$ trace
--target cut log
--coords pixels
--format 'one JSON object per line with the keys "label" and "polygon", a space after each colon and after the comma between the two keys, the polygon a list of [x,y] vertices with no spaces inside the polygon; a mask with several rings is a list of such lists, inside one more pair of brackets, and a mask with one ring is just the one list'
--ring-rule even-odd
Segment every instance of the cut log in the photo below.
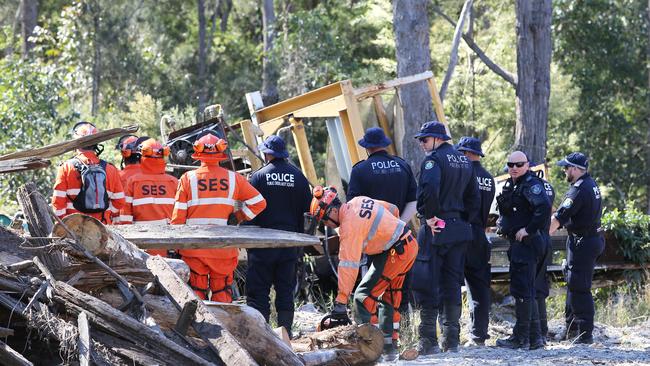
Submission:
{"label": "cut log", "polygon": [[187,225],[148,226],[136,225],[118,225],[111,227],[111,230],[118,233],[141,249],[185,249],[208,248],[281,248],[320,245],[320,241],[315,236],[278,230],[247,226]]}
{"label": "cut log", "polygon": [[377,328],[369,324],[365,324],[357,326],[352,325],[330,329],[325,331],[315,333],[291,342],[295,350],[305,352],[299,354],[305,365],[360,365],[373,363],[379,359],[383,350],[383,333]]}
{"label": "cut log", "polygon": [[[17,197],[29,225],[29,230],[32,237],[46,237],[50,235],[53,227],[53,223],[49,213],[50,211],[49,204],[45,199],[38,191],[34,183],[27,183],[19,188]],[[42,262],[46,264],[51,270],[57,273],[68,263],[65,259],[64,254],[59,250],[44,249],[36,251],[36,254]],[[50,243],[46,240],[36,240],[29,243],[32,245],[40,247],[45,247]]]}
{"label": "cut log", "polygon": [[[118,226],[107,227],[95,218],[81,214],[72,214],[62,219],[63,223],[75,234],[81,245],[85,247],[90,253],[103,261],[130,281],[134,278],[129,273],[137,278],[133,282],[138,285],[152,281],[153,277],[146,268],[146,259],[151,256],[113,230]],[[190,273],[189,268],[186,263],[179,259],[165,258],[170,266],[183,280],[188,281]],[[88,277],[79,281],[79,286],[86,288],[85,284],[92,278],[92,270],[76,266],[68,268],[68,272],[83,270],[88,273]],[[63,226],[57,223],[52,230],[52,236],[61,237],[69,237],[68,233]]]}
{"label": "cut log", "polygon": [[3,337],[13,336],[14,334],[14,330],[9,328],[0,327],[0,337],[5,338]]}
{"label": "cut log", "polygon": [[136,133],[139,127],[136,125],[131,125],[120,128],[109,129],[111,130],[100,131],[96,134],[45,146],[41,148],[19,151],[0,156],[0,161],[23,158],[36,157],[45,159],[57,156],[79,148],[91,146],[107,140],[127,134]]}
{"label": "cut log", "polygon": [[0,173],[10,173],[23,171],[44,168],[50,166],[51,162],[40,158],[35,158],[30,158],[13,159],[4,161],[0,161]]}
{"label": "cut log", "polygon": [[0,341],[0,360],[2,360],[2,364],[6,366],[33,366],[33,364],[22,356],[21,354],[14,350],[5,343]]}
{"label": "cut log", "polygon": [[[192,325],[201,338],[208,343],[209,347],[215,351],[226,365],[258,365],[244,348],[231,333],[226,330],[224,326],[210,311],[201,301],[198,301],[195,315],[195,319]],[[157,256],[148,258],[147,262],[147,266],[156,277],[158,282],[162,288],[174,303],[178,309],[182,309],[188,302],[198,299],[194,293],[170,268],[162,258]]]}
{"label": "cut log", "polygon": [[[68,312],[75,316],[84,310],[87,314],[89,322],[113,334],[117,334],[133,343],[138,343],[155,347],[158,354],[165,359],[172,363],[203,365],[214,365],[185,348],[178,345],[172,341],[143,324],[115,309],[108,304],[76,289],[58,280],[54,285],[55,289],[54,301],[63,304]],[[165,262],[160,258],[163,264]]]}
{"label": "cut log", "polygon": [[210,302],[204,302],[215,316],[240,342],[257,361],[269,365],[302,365],[302,362],[293,351],[290,346],[284,343],[267,323],[261,313],[253,308],[245,305]]}

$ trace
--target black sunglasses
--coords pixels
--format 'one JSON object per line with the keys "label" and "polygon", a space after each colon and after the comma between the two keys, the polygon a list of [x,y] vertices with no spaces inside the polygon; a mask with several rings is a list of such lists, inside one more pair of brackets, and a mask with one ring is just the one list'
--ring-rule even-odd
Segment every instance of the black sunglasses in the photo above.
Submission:
{"label": "black sunglasses", "polygon": [[528,163],[529,162],[507,162],[507,166],[510,168],[516,167],[520,168],[524,166],[524,165]]}

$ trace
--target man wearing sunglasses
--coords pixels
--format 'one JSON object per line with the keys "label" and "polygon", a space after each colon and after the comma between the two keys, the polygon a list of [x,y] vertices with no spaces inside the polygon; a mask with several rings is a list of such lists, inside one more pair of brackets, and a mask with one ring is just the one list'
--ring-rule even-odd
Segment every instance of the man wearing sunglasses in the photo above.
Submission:
{"label": "man wearing sunglasses", "polygon": [[442,123],[435,121],[424,123],[416,137],[427,156],[421,165],[417,197],[417,210],[422,223],[418,235],[419,254],[411,272],[412,279],[411,286],[414,302],[421,308],[420,317],[418,352],[423,355],[437,353],[440,349],[437,343],[436,322],[439,316],[442,328],[441,347],[443,351],[457,352],[459,343],[461,303],[461,285],[464,275],[465,252],[473,238],[470,223],[471,217],[480,211],[480,195],[471,163],[467,157],[456,150],[447,142],[451,139]]}
{"label": "man wearing sunglasses", "polygon": [[592,336],[594,315],[594,304],[591,292],[592,278],[596,260],[604,249],[604,240],[600,226],[602,211],[601,193],[597,184],[587,171],[588,165],[588,160],[585,155],[579,152],[574,152],[556,164],[563,167],[567,181],[572,184],[559,209],[553,214],[550,229],[551,234],[561,226],[565,226],[569,234],[567,241],[567,267],[566,274],[567,290],[565,314],[566,326],[565,336],[578,335],[577,343],[593,344]]}
{"label": "man wearing sunglasses", "polygon": [[[515,306],[516,322],[511,337],[497,340],[496,345],[500,347],[515,349],[536,349],[544,346],[538,336],[534,344],[530,344],[530,334],[540,334],[539,321],[531,323],[536,304],[534,304],[536,271],[538,264],[542,262],[546,244],[541,232],[545,227],[551,210],[551,206],[542,180],[529,170],[530,165],[526,154],[520,151],[515,151],[509,156],[507,164],[510,177],[506,182],[501,193],[497,198],[497,202],[500,215],[497,225],[500,233],[508,239],[510,243],[508,254],[510,262],[510,292],[516,301]],[[531,332],[531,326],[536,328]]]}

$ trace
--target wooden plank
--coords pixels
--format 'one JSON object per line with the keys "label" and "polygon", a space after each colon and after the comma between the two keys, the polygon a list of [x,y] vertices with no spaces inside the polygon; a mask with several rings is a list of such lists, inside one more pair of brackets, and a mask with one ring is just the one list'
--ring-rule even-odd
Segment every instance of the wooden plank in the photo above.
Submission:
{"label": "wooden plank", "polygon": [[0,341],[0,361],[2,361],[2,365],[9,366],[33,366],[33,364],[22,356],[21,354],[14,350],[5,343]]}
{"label": "wooden plank", "polygon": [[142,249],[185,249],[208,248],[283,248],[319,245],[320,241],[314,236],[271,229],[248,226],[185,225],[148,226],[136,225],[117,225],[110,226],[110,230],[117,233]]}
{"label": "wooden plank", "polygon": [[[201,301],[198,301],[195,315],[195,319],[192,325],[201,338],[208,343],[210,348],[218,354],[224,364],[236,366],[243,365],[258,365],[244,348],[223,325],[210,311]],[[163,290],[180,310],[189,302],[198,299],[193,291],[175,274],[161,257],[155,256],[147,259],[147,266],[156,277],[158,282]]]}
{"label": "wooden plank", "polygon": [[[374,108],[379,124],[384,131],[385,134],[393,141],[393,135],[391,130],[389,124],[385,109],[383,103],[383,101],[380,95],[375,95],[373,98],[373,104]],[[396,156],[395,143],[396,142],[392,141],[394,142],[387,147],[389,153]]]}
{"label": "wooden plank", "polygon": [[296,146],[301,168],[311,185],[316,185],[318,181],[307,137],[304,125],[300,119],[291,117],[290,120],[292,127],[292,134]]}
{"label": "wooden plank", "polygon": [[37,157],[45,159],[57,156],[76,149],[89,146],[127,134],[131,134],[137,132],[139,126],[135,125],[131,125],[120,128],[117,128],[101,131],[96,134],[45,146],[45,147],[20,151],[0,156],[0,161],[20,158],[33,157]]}
{"label": "wooden plank", "polygon": [[[117,334],[134,343],[147,344],[151,347],[155,347],[158,354],[165,357],[172,362],[178,362],[179,364],[214,365],[190,351],[180,346],[154,330],[98,299],[60,281],[54,284],[55,290],[54,302],[62,303],[68,312],[77,315],[82,311],[86,311],[90,322],[112,333]],[[168,270],[171,271],[167,265]]]}
{"label": "wooden plank", "polygon": [[77,345],[79,353],[79,362],[80,366],[90,366],[90,333],[88,321],[86,313],[82,311],[78,316],[77,320],[79,333]]}
{"label": "wooden plank", "polygon": [[261,128],[266,121],[270,121],[280,117],[287,116],[298,110],[330,99],[335,97],[341,95],[341,91],[340,84],[343,82],[337,82],[306,93],[277,103],[273,105],[264,107],[255,111],[255,116],[258,124]]}
{"label": "wooden plank", "polygon": [[412,83],[429,79],[433,77],[433,73],[430,71],[425,71],[425,72],[418,74],[395,79],[377,84],[366,86],[360,88],[354,89],[354,95],[358,101],[375,96],[376,95],[390,91],[395,88]]}
{"label": "wooden plank", "polygon": [[28,170],[38,169],[48,167],[52,164],[50,161],[39,158],[33,157],[28,158],[12,159],[4,161],[0,161],[0,173],[10,173]]}
{"label": "wooden plank", "polygon": [[352,146],[357,149],[358,159],[352,159],[352,164],[356,164],[360,160],[367,158],[367,151],[356,142],[363,137],[364,131],[360,113],[358,104],[351,81],[345,80],[340,83],[341,91],[345,101],[348,120],[354,143]]}

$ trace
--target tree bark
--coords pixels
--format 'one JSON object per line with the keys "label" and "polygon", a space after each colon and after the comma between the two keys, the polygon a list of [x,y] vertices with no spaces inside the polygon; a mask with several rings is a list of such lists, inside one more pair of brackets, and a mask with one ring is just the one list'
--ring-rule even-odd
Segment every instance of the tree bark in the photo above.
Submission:
{"label": "tree bark", "polygon": [[206,33],[205,0],[197,0],[198,22],[199,31],[198,60],[197,65],[198,63],[198,109],[199,113],[202,113],[207,104],[206,73],[206,61],[207,56]]}
{"label": "tree bark", "polygon": [[268,106],[277,103],[279,98],[277,86],[278,74],[277,68],[273,60],[272,53],[274,46],[274,41],[276,37],[276,31],[275,27],[276,19],[274,11],[274,0],[263,0],[262,14],[263,14],[264,53],[263,60],[263,74],[262,97],[264,105]]}
{"label": "tree bark", "polygon": [[231,0],[218,0],[218,6],[217,4],[218,13],[217,13],[220,19],[220,31],[223,33],[227,31],[227,27],[229,16],[231,12],[233,4]]}
{"label": "tree bark", "polygon": [[351,325],[318,332],[297,340],[292,343],[293,347],[300,352],[300,356],[306,366],[325,365],[358,365],[371,364],[378,360],[383,350],[383,335],[377,327],[369,324],[363,324],[358,326]]}
{"label": "tree bark", "polygon": [[[393,0],[393,21],[396,45],[397,77],[404,77],[430,70],[429,22],[428,17],[428,0]],[[404,115],[405,133],[402,143],[403,158],[411,165],[415,173],[419,174],[419,166],[424,157],[417,142],[413,137],[419,130],[421,124],[434,119],[431,97],[426,81],[400,87],[399,94]]]}
{"label": "tree bark", "polygon": [[31,51],[35,44],[29,40],[37,24],[38,14],[38,0],[21,0],[20,6],[21,8],[21,14],[22,22],[21,20],[22,48],[22,58],[25,59],[29,58]]}
{"label": "tree bark", "polygon": [[[646,71],[648,75],[648,81],[647,102],[646,106],[647,120],[648,129],[646,142],[647,140],[646,164],[649,164],[650,164],[650,0],[648,0],[648,3],[646,15],[646,21],[647,37],[648,37],[646,50],[647,54],[646,58],[647,62]],[[646,194],[647,200],[647,213],[650,214],[650,172],[645,174],[647,174]],[[646,172],[647,170],[647,165],[646,166]]]}
{"label": "tree bark", "polygon": [[550,84],[551,38],[551,26],[552,4],[551,0],[516,0],[516,7],[517,58],[518,80],[516,91],[516,115],[515,142],[514,149],[526,152],[535,163],[545,163]]}

